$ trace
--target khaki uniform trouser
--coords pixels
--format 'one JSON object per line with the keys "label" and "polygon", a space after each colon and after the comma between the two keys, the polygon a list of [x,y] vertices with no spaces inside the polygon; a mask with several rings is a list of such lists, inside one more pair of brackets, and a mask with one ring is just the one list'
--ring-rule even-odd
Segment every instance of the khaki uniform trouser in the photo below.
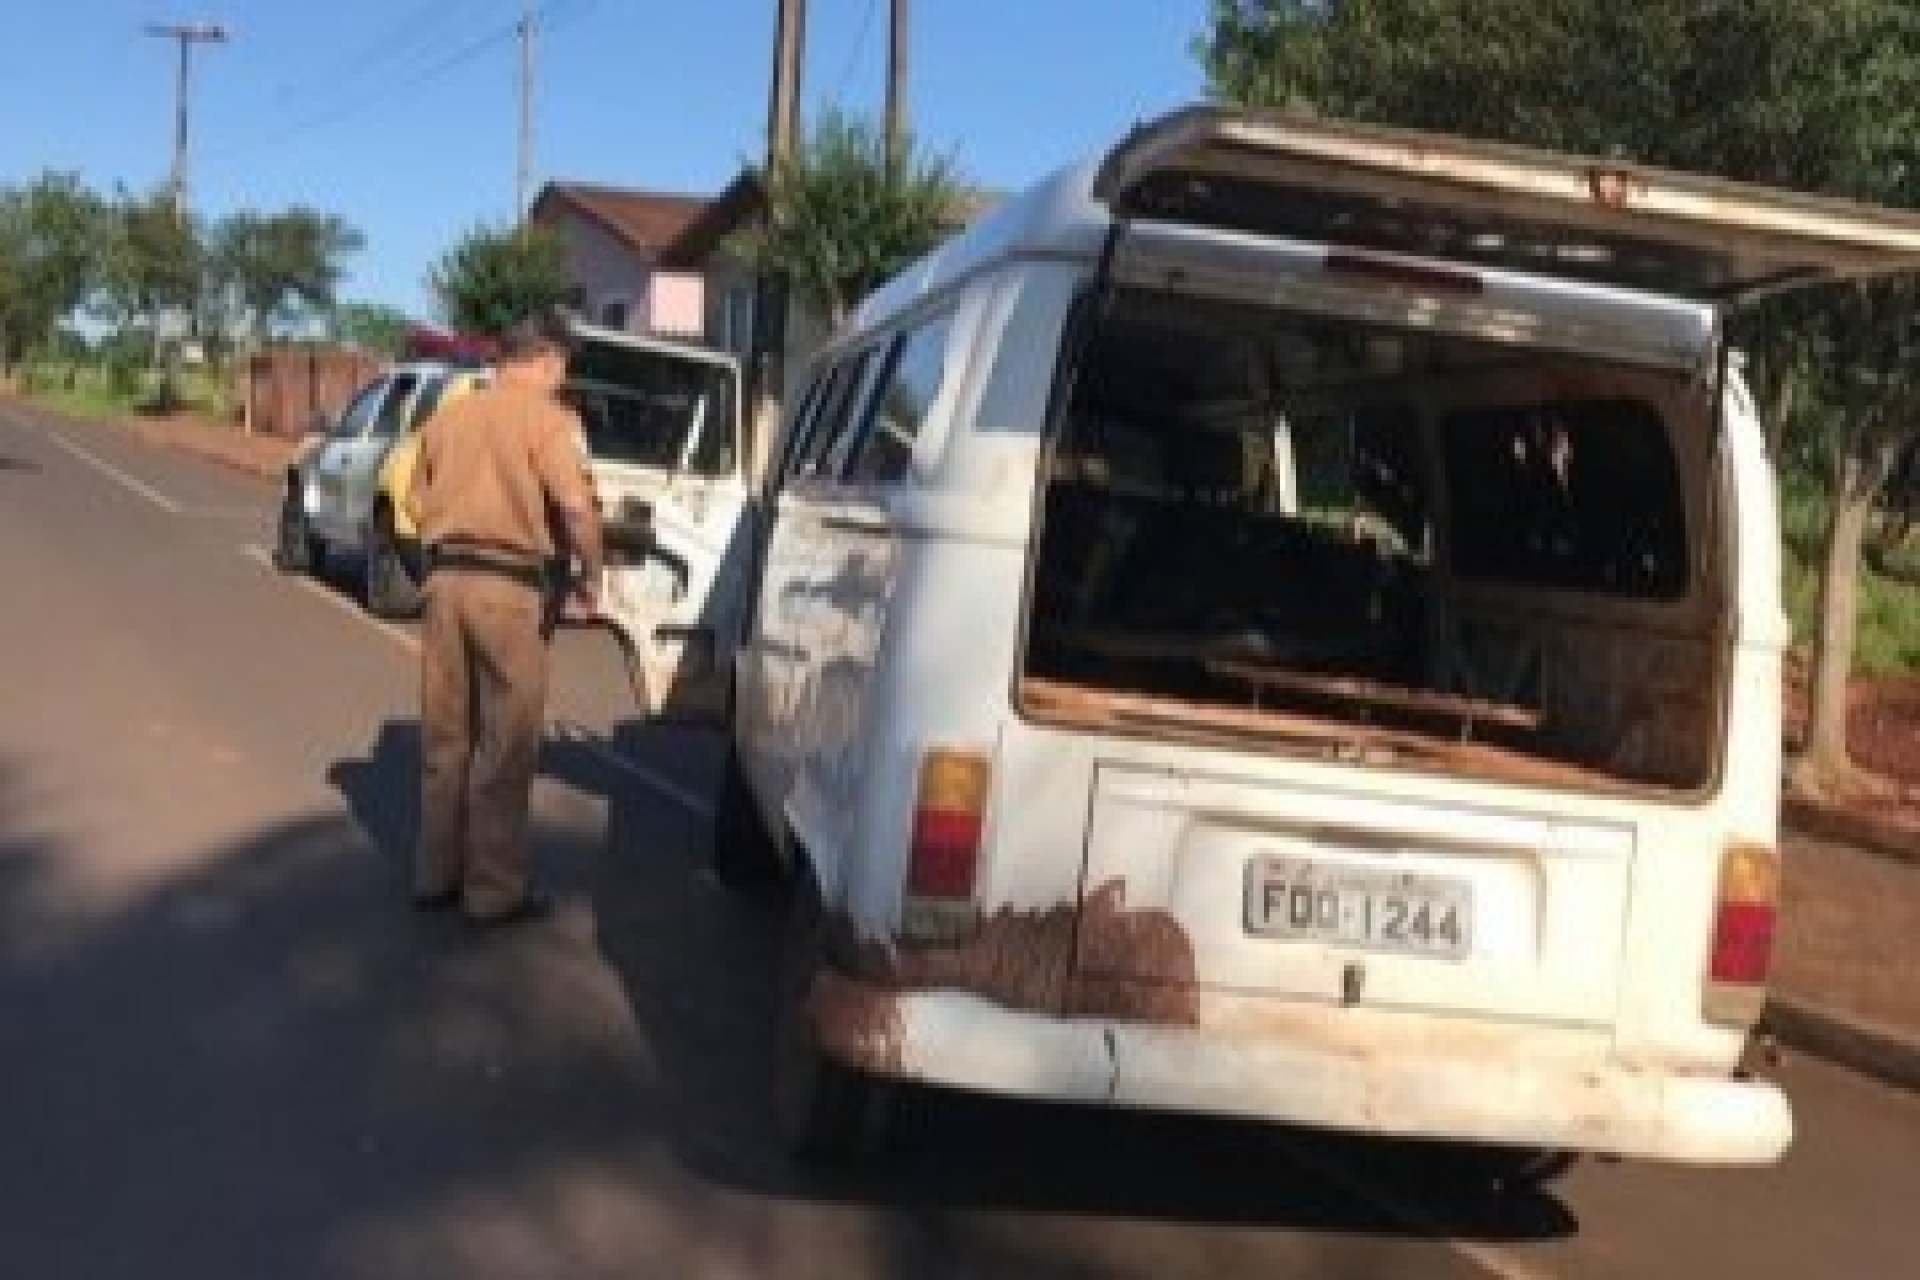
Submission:
{"label": "khaki uniform trouser", "polygon": [[512,579],[480,571],[441,569],[428,579],[422,640],[421,703],[423,745],[422,816],[415,870],[415,891],[427,895],[460,888],[465,909],[479,918],[516,907],[528,890],[531,873],[528,821],[530,792],[542,739],[548,676],[548,629],[542,593]]}

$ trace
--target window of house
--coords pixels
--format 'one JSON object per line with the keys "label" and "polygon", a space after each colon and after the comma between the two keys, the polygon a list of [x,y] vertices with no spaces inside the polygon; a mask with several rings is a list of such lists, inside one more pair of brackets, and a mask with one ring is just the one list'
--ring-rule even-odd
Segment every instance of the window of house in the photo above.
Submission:
{"label": "window of house", "polygon": [[853,454],[847,474],[852,483],[882,485],[903,479],[908,472],[920,430],[943,385],[947,366],[947,350],[952,328],[951,312],[925,323],[905,336],[888,367],[888,374],[864,434]]}
{"label": "window of house", "polygon": [[746,355],[752,348],[754,319],[754,287],[750,284],[738,284],[727,289],[723,296],[719,340],[724,349]]}

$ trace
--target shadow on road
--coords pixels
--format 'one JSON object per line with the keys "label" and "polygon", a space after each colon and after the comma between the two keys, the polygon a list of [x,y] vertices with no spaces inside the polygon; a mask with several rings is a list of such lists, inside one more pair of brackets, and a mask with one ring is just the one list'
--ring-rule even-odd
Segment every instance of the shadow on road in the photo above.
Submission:
{"label": "shadow on road", "polygon": [[[770,1097],[779,905],[736,898],[719,889],[700,856],[706,830],[696,825],[690,850],[671,852],[654,836],[658,823],[676,820],[646,793],[623,787],[608,794],[607,855],[595,895],[598,945],[625,987],[639,1032],[660,1058],[676,1150],[692,1172],[718,1185],[754,1194],[899,1209],[923,1216],[985,1210],[1393,1236],[1438,1234],[1486,1239],[1538,1239],[1570,1234],[1578,1225],[1560,1201],[1544,1193],[1482,1194],[1445,1149],[1283,1134],[1256,1124],[1023,1103],[930,1090],[909,1097],[903,1147],[868,1171],[824,1173],[797,1170],[773,1145]],[[1456,1183],[1422,1200],[1447,1206],[1418,1227],[1309,1173],[1297,1157],[1305,1151],[1314,1163],[1390,1173],[1396,1186],[1442,1179]],[[641,750],[648,730],[630,726],[623,735],[626,750]]]}
{"label": "shadow on road", "polygon": [[[297,817],[195,858],[189,868],[124,897],[103,897],[73,874],[57,833],[36,832],[34,805],[0,784],[0,1000],[7,1080],[0,1097],[0,1203],[6,1206],[8,1273],[22,1276],[372,1280],[376,1277],[927,1276],[1142,1277],[1216,1273],[1220,1260],[1265,1258],[1280,1231],[1308,1274],[1429,1275],[1435,1257],[1405,1244],[1429,1232],[1500,1240],[1570,1232],[1572,1216],[1545,1196],[1461,1207],[1416,1228],[1305,1171],[1270,1129],[937,1096],[918,1108],[909,1149],[877,1169],[833,1176],[797,1172],[773,1146],[769,1113],[775,912],[724,894],[703,867],[701,823],[578,747],[556,745],[542,771],[606,821],[543,824],[538,855],[563,904],[552,923],[497,937],[404,906],[418,755],[417,727],[397,721],[331,773],[350,811]],[[621,745],[663,770],[699,755],[683,740],[628,732]],[[1396,1148],[1353,1145],[1338,1150],[1356,1169]]]}

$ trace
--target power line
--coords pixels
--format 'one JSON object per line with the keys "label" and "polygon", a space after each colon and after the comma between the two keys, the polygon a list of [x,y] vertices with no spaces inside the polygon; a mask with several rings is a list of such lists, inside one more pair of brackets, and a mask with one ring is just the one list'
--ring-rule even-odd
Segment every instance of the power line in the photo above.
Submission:
{"label": "power line", "polygon": [[868,0],[855,35],[855,39],[833,91],[825,100],[830,105],[837,106],[842,105],[845,93],[865,48],[878,7],[878,0]]}
{"label": "power line", "polygon": [[353,95],[359,83],[375,73],[426,52],[442,41],[442,33],[463,19],[458,7],[439,0],[424,0],[371,38],[361,42],[329,70],[282,83],[273,96],[276,104],[308,96],[317,88],[324,99],[339,100]]}
{"label": "power line", "polygon": [[[224,156],[229,160],[277,147],[425,87],[457,71],[494,48],[518,38],[522,19],[516,18],[484,32],[407,75],[393,77],[383,89],[358,96],[331,109],[316,112],[275,133]],[[546,0],[533,11],[534,20],[550,19],[549,30],[559,18],[577,18],[599,0]]]}

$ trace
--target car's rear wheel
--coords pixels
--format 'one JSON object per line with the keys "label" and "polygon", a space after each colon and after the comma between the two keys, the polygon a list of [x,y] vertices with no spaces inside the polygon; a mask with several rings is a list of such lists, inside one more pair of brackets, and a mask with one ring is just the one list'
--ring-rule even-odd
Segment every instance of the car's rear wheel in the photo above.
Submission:
{"label": "car's rear wheel", "polygon": [[366,541],[365,597],[368,609],[378,617],[393,619],[414,617],[419,611],[422,603],[421,584],[402,552],[390,509],[383,505],[376,510]]}
{"label": "car's rear wheel", "polygon": [[295,480],[290,480],[285,487],[277,523],[274,559],[277,568],[290,573],[313,573],[323,562],[325,550],[309,524],[301,499],[301,485]]}
{"label": "car's rear wheel", "polygon": [[808,1004],[810,995],[825,966],[825,917],[818,891],[810,876],[803,876],[791,896],[782,963],[775,1069],[775,1111],[781,1141],[790,1153],[801,1160],[837,1162],[875,1154],[886,1138],[892,1111],[891,1087],[832,1058],[821,1048]]}

